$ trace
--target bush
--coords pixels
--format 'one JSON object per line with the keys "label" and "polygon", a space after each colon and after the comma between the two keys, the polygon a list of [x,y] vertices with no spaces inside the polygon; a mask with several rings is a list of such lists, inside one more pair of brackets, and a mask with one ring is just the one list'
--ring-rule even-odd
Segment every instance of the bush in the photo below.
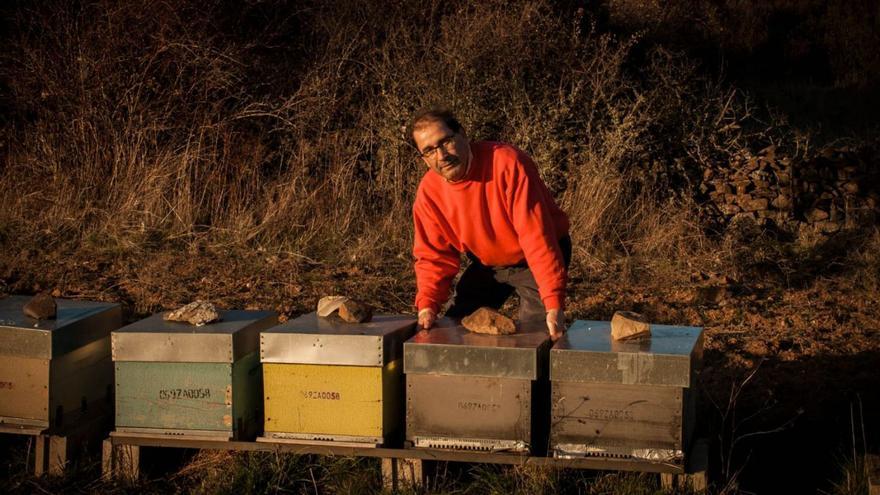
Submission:
{"label": "bush", "polygon": [[6,134],[10,143],[0,184],[18,194],[4,196],[0,224],[16,226],[19,235],[38,243],[99,239],[131,249],[176,240],[291,250],[316,259],[370,263],[409,252],[411,236],[410,204],[424,166],[415,160],[405,124],[418,107],[439,104],[456,110],[472,138],[510,141],[530,153],[573,221],[572,233],[581,259],[601,259],[614,252],[679,255],[690,250],[702,228],[691,220],[693,188],[705,162],[724,161],[746,145],[742,125],[747,117],[739,95],[699,75],[694,64],[680,53],[641,45],[638,37],[619,38],[599,31],[590,12],[560,7],[548,1],[422,3],[342,0],[326,2],[48,2],[8,6],[13,30],[7,34],[3,73],[9,89]]}

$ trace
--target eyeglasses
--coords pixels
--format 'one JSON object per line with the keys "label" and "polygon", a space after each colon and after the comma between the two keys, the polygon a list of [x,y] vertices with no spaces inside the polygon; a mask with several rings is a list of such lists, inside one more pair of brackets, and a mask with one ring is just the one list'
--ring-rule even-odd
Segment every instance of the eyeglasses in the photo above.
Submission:
{"label": "eyeglasses", "polygon": [[452,151],[454,147],[455,139],[455,133],[447,136],[440,140],[436,146],[428,147],[421,151],[417,151],[417,154],[421,157],[426,159],[430,158],[435,155],[438,150],[442,147],[448,151]]}

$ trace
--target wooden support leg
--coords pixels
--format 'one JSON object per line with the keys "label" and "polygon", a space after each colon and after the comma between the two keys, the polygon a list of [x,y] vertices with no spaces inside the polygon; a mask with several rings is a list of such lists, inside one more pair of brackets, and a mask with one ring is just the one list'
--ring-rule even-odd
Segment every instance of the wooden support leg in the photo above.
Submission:
{"label": "wooden support leg", "polygon": [[705,471],[699,473],[677,474],[661,473],[661,489],[668,491],[677,490],[698,493],[704,493],[707,489],[707,479]]}
{"label": "wooden support leg", "polygon": [[876,455],[869,455],[866,456],[866,460],[868,469],[868,490],[869,495],[880,495],[880,456]]}
{"label": "wooden support leg", "polygon": [[114,445],[111,439],[105,439],[102,445],[102,472],[105,479],[116,478],[131,482],[136,480],[139,476],[140,452],[140,446],[124,445]]}
{"label": "wooden support leg", "polygon": [[677,474],[665,473],[661,473],[661,488],[668,491],[676,489],[681,490],[690,490],[694,492],[703,492],[707,489],[706,472],[698,472],[700,473]]}
{"label": "wooden support leg", "polygon": [[422,460],[417,459],[382,458],[382,467],[383,485],[385,489],[392,491],[396,491],[407,485],[414,487],[422,485],[423,481],[423,473]]}
{"label": "wooden support leg", "polygon": [[49,440],[47,436],[43,435],[35,435],[33,438],[35,442],[35,453],[34,472],[35,476],[41,476],[48,470],[49,450]]}
{"label": "wooden support leg", "polygon": [[382,481],[383,487],[386,491],[394,492],[397,488],[396,463],[396,459],[390,458],[381,458]]}
{"label": "wooden support leg", "polygon": [[660,473],[660,484],[662,489],[666,491],[671,491],[675,485],[675,475],[670,473]]}
{"label": "wooden support leg", "polygon": [[48,474],[58,476],[63,474],[69,458],[71,443],[71,439],[65,436],[55,436],[53,435],[48,437]]}

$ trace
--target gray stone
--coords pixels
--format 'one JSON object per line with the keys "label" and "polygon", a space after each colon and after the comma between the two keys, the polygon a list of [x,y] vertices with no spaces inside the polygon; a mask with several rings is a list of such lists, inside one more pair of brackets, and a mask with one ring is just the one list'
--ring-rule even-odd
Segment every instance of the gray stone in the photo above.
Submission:
{"label": "gray stone", "polygon": [[325,296],[320,299],[317,306],[317,316],[326,318],[338,310],[343,303],[349,299],[345,296]]}
{"label": "gray stone", "polygon": [[173,321],[185,322],[196,326],[200,326],[220,320],[220,315],[213,304],[205,301],[197,300],[182,307],[170,312],[164,316],[164,320]]}

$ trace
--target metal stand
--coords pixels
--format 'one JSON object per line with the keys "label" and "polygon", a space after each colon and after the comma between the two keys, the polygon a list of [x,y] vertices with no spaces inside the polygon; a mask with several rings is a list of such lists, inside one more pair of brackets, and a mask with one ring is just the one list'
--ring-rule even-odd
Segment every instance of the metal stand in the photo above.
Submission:
{"label": "metal stand", "polygon": [[140,451],[141,447],[156,448],[179,448],[266,452],[344,456],[372,457],[382,459],[383,485],[390,490],[397,490],[407,485],[416,486],[424,483],[424,461],[435,461],[548,466],[560,468],[631,471],[660,473],[663,487],[690,483],[695,490],[705,490],[708,452],[707,441],[696,441],[687,466],[631,459],[603,458],[581,458],[563,459],[514,454],[414,448],[390,448],[369,446],[336,445],[328,443],[314,443],[269,442],[264,439],[258,442],[202,440],[168,437],[131,436],[116,431],[104,441],[102,463],[104,476],[132,481],[138,477],[140,469]]}

